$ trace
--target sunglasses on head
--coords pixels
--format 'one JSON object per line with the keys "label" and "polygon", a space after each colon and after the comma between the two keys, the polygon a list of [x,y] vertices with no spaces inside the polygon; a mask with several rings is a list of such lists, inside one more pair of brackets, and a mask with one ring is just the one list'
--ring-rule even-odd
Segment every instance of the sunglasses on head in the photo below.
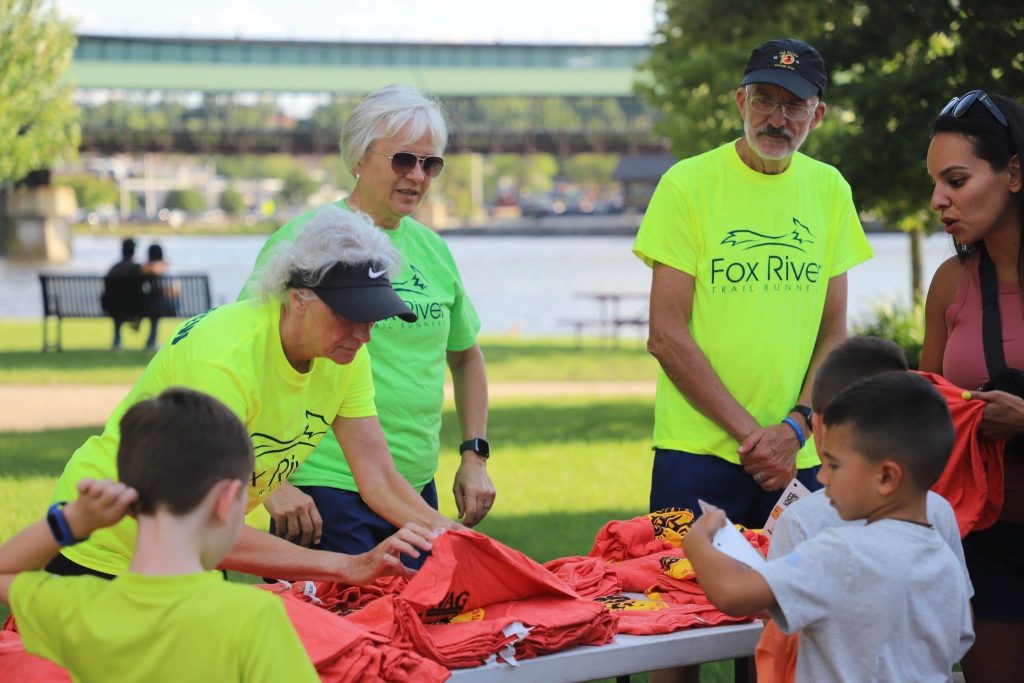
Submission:
{"label": "sunglasses on head", "polygon": [[430,156],[418,155],[408,152],[398,152],[391,156],[378,152],[374,152],[378,155],[390,160],[392,169],[396,174],[403,175],[413,170],[418,163],[421,166],[425,175],[431,178],[435,178],[440,174],[444,167],[444,159],[439,156]]}
{"label": "sunglasses on head", "polygon": [[1005,116],[985,91],[976,89],[968,92],[960,97],[953,97],[949,102],[940,112],[939,116],[950,116],[961,119],[976,102],[981,102],[997,121],[1004,127],[1009,127]]}

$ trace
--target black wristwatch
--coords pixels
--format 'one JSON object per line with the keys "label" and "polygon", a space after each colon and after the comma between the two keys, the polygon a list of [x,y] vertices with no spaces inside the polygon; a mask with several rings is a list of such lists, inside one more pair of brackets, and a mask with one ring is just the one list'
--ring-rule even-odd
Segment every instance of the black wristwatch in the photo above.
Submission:
{"label": "black wristwatch", "polygon": [[813,426],[811,418],[812,416],[812,408],[802,404],[797,404],[792,408],[790,412],[797,412],[803,416],[808,426],[808,432],[813,431]]}
{"label": "black wristwatch", "polygon": [[490,447],[489,443],[486,439],[477,437],[467,440],[462,443],[459,448],[460,454],[468,450],[473,451],[483,458],[488,458],[490,454]]}

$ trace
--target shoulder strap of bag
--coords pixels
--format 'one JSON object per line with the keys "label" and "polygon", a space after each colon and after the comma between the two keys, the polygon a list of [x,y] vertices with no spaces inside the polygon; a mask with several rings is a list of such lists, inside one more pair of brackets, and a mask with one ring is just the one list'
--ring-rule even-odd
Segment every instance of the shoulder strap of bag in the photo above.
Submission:
{"label": "shoulder strap of bag", "polygon": [[978,242],[979,259],[979,271],[982,299],[982,321],[983,345],[987,369],[990,379],[1002,374],[1006,369],[1005,357],[1002,342],[1001,321],[998,300],[998,289],[996,273],[994,264],[987,252],[983,242]]}

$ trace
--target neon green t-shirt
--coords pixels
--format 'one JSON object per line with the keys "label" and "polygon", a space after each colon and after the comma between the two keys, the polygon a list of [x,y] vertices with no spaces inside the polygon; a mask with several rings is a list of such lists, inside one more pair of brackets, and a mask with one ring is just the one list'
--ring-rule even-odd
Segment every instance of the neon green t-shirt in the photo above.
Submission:
{"label": "neon green t-shirt", "polygon": [[[657,261],[696,278],[689,331],[724,384],[760,425],[781,421],[797,401],[815,345],[829,280],[873,256],[857,215],[849,186],[836,169],[796,152],[787,171],[777,175],[760,174],[743,164],[733,142],[676,164],[663,175],[640,227],[633,250],[648,266]],[[714,455],[738,464],[737,443],[728,433],[693,407],[662,370],[656,389],[654,443],[659,448]],[[819,464],[811,438],[797,456],[798,468]]]}
{"label": "neon green t-shirt", "polygon": [[228,583],[216,572],[170,576],[157,576],[128,573],[112,581],[91,577],[58,577],[40,571],[18,574],[10,588],[10,603],[26,650],[66,668],[75,682],[91,683],[178,683],[189,681],[276,683],[283,681],[319,682],[319,678],[278,597],[246,585]]}
{"label": "neon green t-shirt", "polygon": [[[362,348],[351,364],[339,365],[326,358],[314,358],[307,373],[298,373],[285,358],[280,336],[281,303],[248,301],[224,306],[185,322],[177,329],[170,343],[161,348],[127,396],[116,406],[101,435],[91,437],[73,454],[57,484],[53,500],[70,500],[77,497],[76,483],[84,477],[117,479],[116,461],[120,419],[130,406],[176,385],[204,391],[222,401],[242,420],[251,436],[255,454],[255,468],[250,480],[247,510],[255,509],[270,492],[294,473],[330,429],[335,417],[357,418],[375,415],[369,354]],[[134,547],[137,524],[127,517],[115,525],[95,532],[87,541],[61,550],[71,561],[115,576],[126,571]]]}
{"label": "neon green t-shirt", "polygon": [[[398,472],[418,491],[433,479],[438,467],[439,443],[447,351],[463,351],[474,345],[481,323],[466,293],[455,262],[445,242],[429,228],[409,217],[404,217],[395,229],[383,230],[402,257],[401,270],[392,282],[393,288],[418,317],[416,323],[407,323],[396,317],[376,322],[367,348],[373,360],[372,372],[379,418]],[[352,491],[357,489],[351,470],[334,435],[328,434],[309,458],[288,481],[296,485],[326,486]],[[300,215],[272,234],[258,257],[254,273],[258,271],[275,245],[295,239],[316,211]],[[243,297],[252,293],[251,277],[241,293]],[[343,201],[334,206],[348,210]]]}

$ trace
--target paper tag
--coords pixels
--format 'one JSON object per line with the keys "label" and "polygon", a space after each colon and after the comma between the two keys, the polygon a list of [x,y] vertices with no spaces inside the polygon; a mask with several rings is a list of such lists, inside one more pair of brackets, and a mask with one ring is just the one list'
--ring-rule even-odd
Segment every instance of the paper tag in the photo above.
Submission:
{"label": "paper tag", "polygon": [[[721,552],[751,567],[763,566],[766,562],[763,556],[753,547],[727,517],[726,524],[717,530],[712,540],[714,547]],[[707,511],[707,505],[703,500],[698,500],[702,513]]]}
{"label": "paper tag", "polygon": [[778,518],[786,508],[798,500],[812,493],[798,479],[794,478],[786,487],[770,513],[764,525],[763,531],[770,537]]}

